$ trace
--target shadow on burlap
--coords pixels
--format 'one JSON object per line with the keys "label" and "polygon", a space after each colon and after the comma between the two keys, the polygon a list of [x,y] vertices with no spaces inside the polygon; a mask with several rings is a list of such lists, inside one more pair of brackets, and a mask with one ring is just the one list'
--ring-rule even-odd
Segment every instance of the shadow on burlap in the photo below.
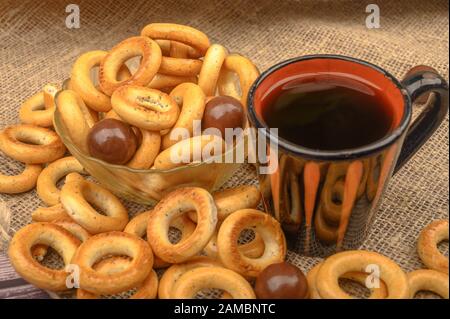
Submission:
{"label": "shadow on burlap", "polygon": [[[365,25],[365,1],[228,1],[137,1],[132,4],[127,1],[71,1],[79,4],[81,13],[81,29],[68,29],[65,25],[65,3],[4,0],[0,4],[0,72],[0,128],[18,122],[18,108],[22,102],[49,82],[60,82],[67,78],[72,64],[81,53],[95,49],[107,49],[125,38],[139,34],[142,27],[151,22],[172,22],[191,25],[207,33],[211,41],[223,44],[233,52],[238,52],[251,58],[262,71],[279,61],[300,55],[322,53],[343,54],[374,62],[400,78],[414,65],[425,64],[434,67],[448,80],[448,1],[376,1],[381,10],[381,29],[367,29]],[[379,252],[392,258],[406,271],[423,267],[416,253],[416,239],[421,229],[434,219],[448,218],[448,117],[431,139],[392,180],[382,204],[372,231],[362,248]],[[41,204],[35,192],[12,196],[0,194],[0,210],[10,213],[10,234],[31,221],[30,213]],[[256,183],[255,174],[251,166],[243,166],[236,175],[227,182],[226,187],[241,184]],[[0,173],[17,174],[24,167],[0,154]],[[289,253],[288,259],[305,271],[311,268],[318,260]],[[131,215],[146,208],[127,202]],[[448,247],[445,243],[441,249],[447,254]]]}

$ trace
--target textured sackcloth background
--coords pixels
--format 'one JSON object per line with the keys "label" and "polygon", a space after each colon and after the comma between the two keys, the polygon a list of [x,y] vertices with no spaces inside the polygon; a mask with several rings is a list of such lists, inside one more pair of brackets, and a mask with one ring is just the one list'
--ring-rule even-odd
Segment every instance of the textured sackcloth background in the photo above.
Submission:
{"label": "textured sackcloth background", "polygon": [[[318,0],[292,1],[167,1],[32,1],[0,0],[0,129],[18,121],[17,111],[22,102],[49,82],[60,82],[67,78],[75,58],[85,51],[96,49],[107,49],[125,38],[139,34],[142,27],[151,22],[172,22],[191,25],[207,33],[212,43],[217,42],[252,59],[262,71],[278,61],[305,54],[326,53],[343,54],[367,60],[379,65],[400,78],[414,65],[426,64],[436,68],[448,81],[448,4],[447,0],[435,1],[322,1]],[[433,137],[392,180],[372,231],[362,248],[380,252],[392,258],[406,271],[423,267],[416,253],[416,241],[419,231],[433,219],[448,218],[448,117]],[[0,224],[10,216],[10,234],[29,222],[31,211],[41,204],[34,190],[24,194],[12,196],[0,194]],[[17,275],[8,269],[4,255],[0,254],[0,298],[2,294],[2,280],[8,282],[3,288],[11,287],[15,281],[21,285],[17,296],[43,296],[17,279]],[[65,8],[68,3],[79,3],[81,14],[81,29],[68,29],[65,25]],[[377,3],[381,10],[381,29],[367,29],[365,25],[365,6],[370,3]],[[228,182],[227,186],[256,182],[253,170],[245,166]],[[0,154],[0,172],[13,174],[18,172],[24,167]],[[318,260],[289,253],[288,259],[306,271]],[[131,214],[140,211],[144,208],[128,204]],[[11,290],[2,296],[15,297]],[[447,253],[448,247],[445,243],[441,248]]]}

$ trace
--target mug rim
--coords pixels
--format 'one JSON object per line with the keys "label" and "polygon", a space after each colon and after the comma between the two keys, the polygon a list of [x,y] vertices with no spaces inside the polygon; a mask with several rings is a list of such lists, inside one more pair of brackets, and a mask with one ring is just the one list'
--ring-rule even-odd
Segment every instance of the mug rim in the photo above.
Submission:
{"label": "mug rim", "polygon": [[[412,116],[411,99],[406,89],[392,74],[378,66],[369,62],[360,59],[342,55],[326,54],[317,54],[313,55],[306,55],[292,58],[278,63],[270,67],[261,74],[252,85],[249,91],[247,99],[247,115],[251,124],[258,129],[258,133],[262,133],[265,137],[278,144],[278,147],[292,154],[312,159],[328,161],[331,160],[345,160],[364,157],[382,150],[396,142],[403,134],[407,129]],[[293,63],[314,59],[329,59],[342,60],[357,63],[371,68],[385,76],[399,91],[403,98],[403,107],[404,111],[399,124],[394,130],[384,137],[376,141],[369,144],[354,148],[335,150],[320,150],[304,147],[291,142],[277,135],[267,134],[271,130],[260,117],[257,113],[254,106],[254,96],[257,89],[261,83],[273,73]]]}

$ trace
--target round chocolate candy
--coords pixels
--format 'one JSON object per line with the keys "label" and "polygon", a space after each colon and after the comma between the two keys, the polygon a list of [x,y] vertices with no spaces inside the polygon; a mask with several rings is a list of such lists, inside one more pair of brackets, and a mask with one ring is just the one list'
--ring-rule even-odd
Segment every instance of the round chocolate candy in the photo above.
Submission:
{"label": "round chocolate candy", "polygon": [[210,128],[217,128],[222,133],[221,137],[225,139],[225,128],[233,128],[242,127],[244,122],[244,112],[243,107],[239,100],[229,96],[218,96],[213,98],[206,104],[202,122],[202,126],[203,130]]}
{"label": "round chocolate candy", "polygon": [[273,264],[265,268],[259,275],[256,280],[255,289],[256,296],[261,299],[304,299],[308,298],[308,286],[306,278],[302,271],[292,264],[285,262]]}
{"label": "round chocolate candy", "polygon": [[98,122],[91,128],[87,137],[87,144],[91,156],[113,164],[124,164],[130,160],[136,151],[137,145],[137,138],[131,126],[117,119],[107,118]]}

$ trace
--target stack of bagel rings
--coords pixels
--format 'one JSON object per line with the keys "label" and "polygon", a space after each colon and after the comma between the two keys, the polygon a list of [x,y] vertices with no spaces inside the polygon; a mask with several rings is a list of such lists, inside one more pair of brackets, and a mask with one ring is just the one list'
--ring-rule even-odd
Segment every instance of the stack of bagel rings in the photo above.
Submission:
{"label": "stack of bagel rings", "polygon": [[[220,298],[256,298],[253,286],[255,279],[270,265],[285,261],[287,251],[286,241],[279,222],[270,215],[257,209],[262,196],[256,186],[244,185],[211,193],[199,187],[181,187],[165,195],[155,207],[131,217],[123,201],[91,178],[77,159],[70,154],[53,127],[53,115],[57,108],[73,144],[82,152],[89,153],[87,137],[91,128],[102,119],[111,118],[128,123],[141,137],[138,147],[126,166],[135,169],[172,169],[181,164],[171,162],[170,153],[191,150],[195,143],[224,142],[213,135],[194,136],[194,121],[202,120],[206,103],[216,96],[230,96],[240,101],[245,111],[248,92],[259,71],[249,58],[236,54],[230,54],[224,46],[212,43],[204,33],[192,27],[169,23],[153,23],[144,27],[139,35],[124,40],[107,51],[95,50],[83,53],[73,64],[69,78],[62,85],[48,84],[20,105],[19,123],[0,130],[0,151],[24,167],[19,175],[0,175],[0,192],[10,194],[22,193],[35,189],[43,204],[31,213],[31,223],[16,231],[9,244],[8,255],[13,267],[26,281],[49,292],[68,293],[79,299],[94,299],[120,294],[136,299],[196,298],[205,289],[218,289]],[[379,266],[379,285],[371,289],[371,298],[413,298],[418,291],[429,290],[448,299],[448,259],[440,253],[437,243],[448,238],[448,221],[435,221],[425,228],[418,238],[418,254],[427,268],[406,273],[392,260],[375,252],[361,251],[342,252],[329,257],[314,267],[307,275],[310,298],[347,298],[352,297],[340,288],[338,280],[344,277],[364,284],[368,281],[367,267]],[[340,179],[343,172],[352,175],[353,200],[365,193],[375,196],[376,182],[370,172],[375,163],[357,162],[345,167],[333,167],[326,179],[327,191],[322,195],[320,214],[316,214],[314,222],[328,227],[322,227],[321,239],[327,242],[339,242],[339,235],[347,226],[337,227],[336,222],[345,212],[330,199],[342,193],[344,185]],[[52,249],[62,257],[64,267],[57,269],[46,267],[43,262]],[[179,129],[187,129],[188,136],[172,138],[171,134]],[[139,64],[135,69],[126,61],[140,56]]]}

